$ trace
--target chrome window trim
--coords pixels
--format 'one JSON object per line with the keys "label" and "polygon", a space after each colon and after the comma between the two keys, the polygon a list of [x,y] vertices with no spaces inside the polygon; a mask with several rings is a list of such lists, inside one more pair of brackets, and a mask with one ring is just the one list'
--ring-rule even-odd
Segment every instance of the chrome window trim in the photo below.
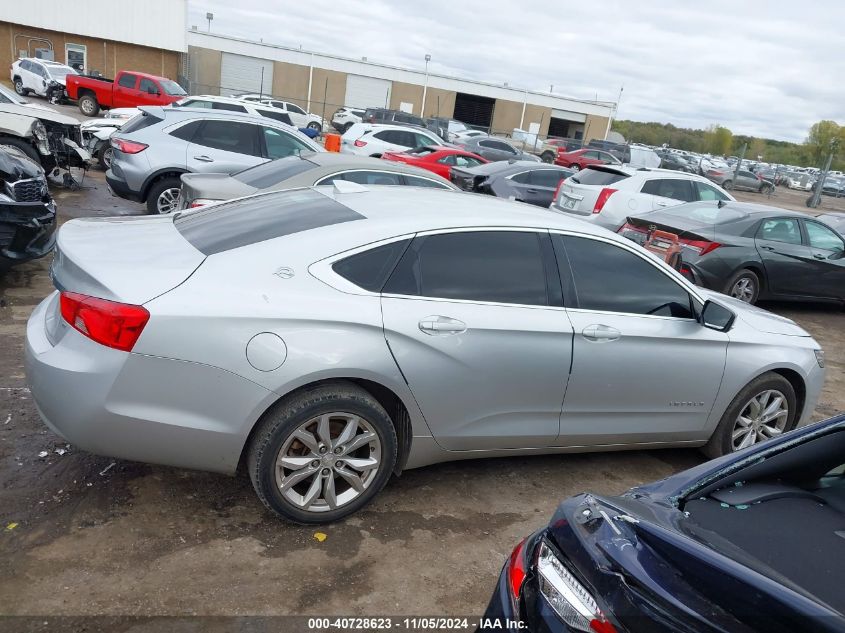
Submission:
{"label": "chrome window trim", "polygon": [[[416,177],[433,183],[439,185],[441,189],[453,191],[455,190],[444,186],[443,183],[436,180],[415,174],[407,174],[400,170],[392,171],[387,169],[383,170],[376,168],[354,168],[352,169],[341,169],[335,172],[323,176],[311,186],[329,186],[331,183],[324,184],[323,181],[329,178],[342,174],[364,172],[382,172],[391,175],[395,175],[399,177],[406,176]],[[364,186],[387,186],[389,185],[361,185]],[[405,186],[404,185],[390,185],[389,186]]]}

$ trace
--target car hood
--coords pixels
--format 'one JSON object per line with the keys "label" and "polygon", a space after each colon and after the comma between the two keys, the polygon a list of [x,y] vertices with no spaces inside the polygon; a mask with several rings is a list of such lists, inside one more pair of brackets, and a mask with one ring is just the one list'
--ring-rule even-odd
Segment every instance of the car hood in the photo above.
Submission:
{"label": "car hood", "polygon": [[5,104],[0,104],[0,113],[5,113],[18,115],[45,120],[65,125],[79,125],[78,119],[61,114],[50,108],[33,104],[20,105],[16,104]]}
{"label": "car hood", "polygon": [[13,148],[11,149],[0,149],[0,178],[8,182],[14,182],[18,180],[36,178],[43,175],[43,170],[35,163],[22,154],[18,154],[19,150]]}
{"label": "car hood", "polygon": [[780,335],[804,337],[810,337],[810,334],[791,319],[772,313],[729,296],[717,292],[699,288],[699,292],[706,297],[724,305],[733,311],[737,317],[753,328],[762,332]]}

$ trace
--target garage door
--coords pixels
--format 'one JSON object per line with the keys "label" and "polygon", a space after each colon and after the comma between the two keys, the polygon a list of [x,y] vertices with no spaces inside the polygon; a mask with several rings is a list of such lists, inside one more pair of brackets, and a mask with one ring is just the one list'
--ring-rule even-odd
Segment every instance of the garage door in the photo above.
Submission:
{"label": "garage door", "polygon": [[358,108],[377,107],[388,108],[390,101],[391,81],[387,80],[355,75],[348,75],[344,105]]}
{"label": "garage door", "polygon": [[221,84],[220,95],[228,96],[251,93],[271,94],[273,78],[273,61],[227,53],[223,53],[221,64]]}

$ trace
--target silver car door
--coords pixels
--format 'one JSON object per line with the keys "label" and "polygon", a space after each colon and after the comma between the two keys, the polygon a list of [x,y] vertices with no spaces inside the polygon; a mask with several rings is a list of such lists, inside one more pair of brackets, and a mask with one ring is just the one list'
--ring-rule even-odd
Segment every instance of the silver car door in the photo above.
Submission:
{"label": "silver car door", "polygon": [[203,122],[187,149],[187,166],[190,171],[197,172],[231,173],[264,162],[261,138],[259,134],[260,126],[244,122],[219,119],[210,119]]}
{"label": "silver car door", "polygon": [[558,445],[588,445],[699,440],[721,386],[729,335],[703,327],[694,316],[690,293],[669,271],[634,244],[622,246],[602,238],[551,235],[561,267],[565,304],[574,329],[572,373],[563,407]]}
{"label": "silver car door", "polygon": [[382,308],[386,340],[438,444],[450,450],[470,450],[551,446],[559,432],[559,417],[570,369],[572,329],[560,302],[560,285],[556,275],[554,258],[547,231],[479,230],[452,231],[416,236],[393,272],[382,294]]}

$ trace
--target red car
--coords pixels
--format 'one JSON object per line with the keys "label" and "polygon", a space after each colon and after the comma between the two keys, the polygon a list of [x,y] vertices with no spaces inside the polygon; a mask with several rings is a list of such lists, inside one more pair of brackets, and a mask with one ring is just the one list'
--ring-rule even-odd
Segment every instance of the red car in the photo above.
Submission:
{"label": "red car", "polygon": [[617,158],[608,152],[600,150],[586,148],[577,150],[570,152],[566,152],[564,148],[560,148],[554,163],[577,171],[591,165],[610,164],[620,165],[622,163]]}
{"label": "red car", "polygon": [[66,81],[66,91],[69,98],[78,101],[80,111],[87,116],[96,116],[101,109],[132,107],[143,105],[167,105],[186,97],[186,92],[175,82],[167,78],[133,71],[120,71],[113,80],[101,77],[68,74]]}
{"label": "red car", "polygon": [[480,156],[473,153],[458,149],[447,148],[440,146],[430,146],[417,148],[404,152],[383,152],[381,159],[405,163],[411,165],[431,171],[449,180],[452,166],[465,167],[474,167],[480,164],[490,162]]}

